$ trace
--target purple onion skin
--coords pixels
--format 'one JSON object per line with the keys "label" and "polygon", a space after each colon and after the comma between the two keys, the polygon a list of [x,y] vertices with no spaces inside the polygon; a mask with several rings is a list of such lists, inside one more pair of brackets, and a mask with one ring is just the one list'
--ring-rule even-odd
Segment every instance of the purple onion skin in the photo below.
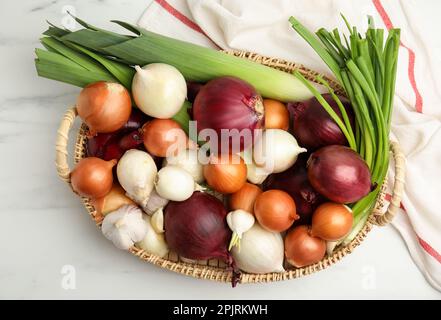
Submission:
{"label": "purple onion skin", "polygon": [[308,163],[308,177],[313,188],[328,199],[337,203],[352,203],[358,201],[369,193],[372,189],[370,170],[365,162],[358,153],[347,147],[338,145],[334,145],[324,147],[311,154]]}
{"label": "purple onion skin", "polygon": [[220,258],[232,264],[232,259],[227,249],[228,244],[231,237],[231,232],[227,225],[226,220],[227,212],[222,202],[213,196],[202,192],[194,192],[190,198],[181,202],[176,202],[172,201],[166,206],[164,219],[165,235],[166,240],[171,250],[188,259],[203,260],[214,258]]}
{"label": "purple onion skin", "polygon": [[194,102],[196,97],[200,90],[204,85],[204,84],[196,82],[191,81],[187,81],[187,100],[192,103]]}
{"label": "purple onion skin", "polygon": [[296,206],[296,210],[300,218],[294,222],[294,225],[311,224],[312,214],[319,205],[325,201],[325,198],[316,191],[313,188],[309,182],[306,166],[306,161],[309,155],[301,154],[295,164],[289,169],[281,173],[271,174],[264,182],[262,186],[264,190],[275,189],[281,190],[286,192],[294,199]]}
{"label": "purple onion skin", "polygon": [[142,128],[143,124],[152,119],[152,118],[148,116],[138,109],[136,108],[132,108],[132,111],[130,116],[128,120],[122,129],[118,130],[121,131],[128,132],[137,129]]}
{"label": "purple onion skin", "polygon": [[[339,127],[315,97],[303,102],[289,103],[288,109],[292,115],[292,132],[300,145],[306,148],[310,151],[314,151],[321,147],[329,145],[348,145],[347,139]],[[354,127],[354,117],[351,105],[347,99],[343,97],[339,97],[343,104],[347,113],[353,129]],[[332,108],[343,121],[342,116],[337,104],[329,93],[322,95]]]}
{"label": "purple onion skin", "polygon": [[[219,152],[226,153],[231,152],[236,153],[243,150],[251,144],[255,133],[255,129],[261,128],[263,123],[264,113],[262,98],[251,85],[240,79],[233,77],[221,77],[212,80],[202,87],[197,95],[193,105],[193,120],[197,121],[197,130],[198,134],[205,129],[212,129],[216,131],[217,135],[217,141],[210,141],[212,150],[217,147]],[[221,139],[221,129],[233,130],[237,130],[237,133],[228,139]],[[239,134],[245,129],[252,139],[244,139],[244,136]],[[237,146],[233,146],[233,141],[237,141],[238,138],[240,142]]]}

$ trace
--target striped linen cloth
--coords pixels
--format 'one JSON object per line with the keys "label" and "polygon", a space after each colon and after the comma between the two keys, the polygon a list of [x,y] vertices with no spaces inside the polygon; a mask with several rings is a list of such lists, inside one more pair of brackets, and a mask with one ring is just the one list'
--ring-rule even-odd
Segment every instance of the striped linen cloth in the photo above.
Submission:
{"label": "striped linen cloth", "polygon": [[[329,74],[326,67],[312,50],[291,28],[287,20],[290,15],[294,15],[311,30],[316,30],[320,27],[346,29],[338,14],[344,13],[351,23],[364,30],[367,23],[366,15],[373,15],[378,26],[383,28],[400,27],[402,31],[402,40],[399,61],[392,129],[393,138],[398,140],[407,158],[407,173],[405,193],[400,211],[392,223],[402,236],[414,261],[431,285],[441,292],[441,210],[437,201],[441,196],[441,83],[441,39],[432,35],[435,14],[429,13],[441,11],[441,4],[435,0],[422,3],[415,0],[359,0],[355,1],[339,0],[328,1],[314,0],[161,0],[153,0],[141,17],[138,24],[154,32],[212,48],[246,50],[302,63],[308,67]],[[392,170],[389,180],[391,184],[393,174]]]}

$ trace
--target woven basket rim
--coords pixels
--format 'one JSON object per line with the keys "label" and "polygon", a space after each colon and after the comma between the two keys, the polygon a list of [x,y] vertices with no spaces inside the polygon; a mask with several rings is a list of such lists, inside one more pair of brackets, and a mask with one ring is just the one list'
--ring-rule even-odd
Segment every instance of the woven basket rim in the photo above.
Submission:
{"label": "woven basket rim", "polygon": [[[376,218],[384,207],[385,187],[384,183],[378,197],[374,208],[370,214],[364,226],[349,244],[337,247],[331,256],[326,256],[319,262],[312,265],[301,268],[293,268],[280,273],[254,274],[242,272],[239,283],[255,283],[279,281],[297,278],[317,272],[326,268],[337,262],[352,252],[365,238],[376,222]],[[178,256],[163,258],[149,254],[143,250],[133,246],[129,251],[134,255],[145,261],[149,262],[160,267],[182,274],[202,279],[207,279],[222,282],[232,282],[232,272],[224,267],[226,265],[214,260],[209,260],[207,265],[188,263],[181,260]],[[287,72],[298,70],[308,79],[315,82],[315,78],[319,73],[313,70],[307,68],[299,64],[279,59],[262,56],[251,52],[225,52],[233,55],[258,62],[264,65]],[[86,155],[85,148],[87,139],[86,135],[88,128],[83,122],[76,138],[74,157],[75,164]],[[92,219],[100,226],[101,219],[97,216],[94,208],[88,198],[82,198],[83,203]],[[58,163],[57,158],[57,168],[62,179],[69,182],[68,175],[68,170]],[[330,82],[331,86],[337,93],[342,94],[342,90],[337,82],[322,75],[326,79]],[[57,141],[57,148],[64,147],[64,140],[68,138],[62,135],[62,142]],[[66,115],[64,120],[71,120],[72,115]]]}

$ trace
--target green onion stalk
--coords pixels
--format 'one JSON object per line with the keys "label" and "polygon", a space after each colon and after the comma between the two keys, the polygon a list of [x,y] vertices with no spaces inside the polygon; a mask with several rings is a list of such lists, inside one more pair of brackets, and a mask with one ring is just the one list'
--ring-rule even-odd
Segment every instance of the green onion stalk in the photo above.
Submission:
{"label": "green onion stalk", "polygon": [[[331,31],[321,28],[314,34],[307,29],[294,17],[290,17],[289,21],[296,32],[308,42],[329,68],[343,89],[353,106],[356,122],[355,128],[351,128],[346,114],[342,112],[343,122],[339,118],[319,92],[298,72],[294,72],[295,76],[304,83],[338,125],[348,141],[350,147],[361,155],[370,168],[372,181],[376,186],[374,190],[356,203],[351,205],[354,216],[353,230],[344,242],[352,240],[365,223],[374,205],[387,174],[389,163],[389,136],[393,103],[400,36],[400,29],[390,29],[386,40],[384,42],[384,30],[375,28],[373,18],[368,16],[368,28],[364,35],[358,32],[356,27],[351,27],[346,18],[342,15],[349,32],[349,38],[335,29]],[[324,85],[328,90],[342,111],[341,102],[330,86],[322,77],[318,76],[315,80]]]}

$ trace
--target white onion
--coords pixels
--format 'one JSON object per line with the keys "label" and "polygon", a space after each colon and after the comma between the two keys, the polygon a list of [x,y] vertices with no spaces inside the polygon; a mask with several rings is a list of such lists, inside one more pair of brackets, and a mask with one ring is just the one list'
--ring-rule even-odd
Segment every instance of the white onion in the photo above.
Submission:
{"label": "white onion", "polygon": [[185,170],[181,168],[176,166],[171,165],[162,168],[158,173],[157,178],[155,185],[158,195],[166,199],[174,201],[183,201],[187,199],[192,195],[195,190],[196,184],[194,181],[192,176]]}
{"label": "white onion", "polygon": [[266,129],[263,133],[260,139],[257,140],[254,146],[253,153],[254,162],[259,166],[272,173],[277,173],[285,171],[295,163],[299,154],[308,151],[304,148],[301,148],[294,137],[287,131],[279,129]]}
{"label": "white onion", "polygon": [[182,74],[174,67],[170,65],[162,63],[152,63],[143,67],[135,66],[136,72],[132,82],[132,92],[135,103],[141,111],[148,115],[156,118],[165,119],[173,117],[181,108],[186,98],[187,92],[186,82]]}
{"label": "white onion", "polygon": [[134,149],[132,149],[127,151],[119,161],[117,167],[117,174],[118,180],[122,187],[127,192],[127,196],[143,207],[147,204],[150,194],[153,191],[154,183],[157,173],[157,169],[154,161],[150,155],[146,152]]}
{"label": "white onion", "polygon": [[185,170],[191,174],[193,178],[196,183],[200,183],[204,181],[203,168],[202,164],[198,161],[198,150],[192,149],[186,149],[182,150],[176,155],[168,157],[164,160],[163,166],[174,165],[179,167]]}
{"label": "white onion", "polygon": [[254,223],[253,227],[244,233],[240,242],[240,250],[236,245],[231,251],[234,259],[238,267],[245,272],[254,273],[260,273],[283,272],[284,249],[284,245],[282,237],[279,233],[270,232],[262,228],[258,223]]}

